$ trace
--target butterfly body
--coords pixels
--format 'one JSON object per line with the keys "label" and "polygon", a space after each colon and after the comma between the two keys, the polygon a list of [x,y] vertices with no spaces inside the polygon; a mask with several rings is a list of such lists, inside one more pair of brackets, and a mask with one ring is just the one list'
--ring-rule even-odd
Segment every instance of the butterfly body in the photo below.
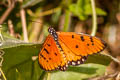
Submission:
{"label": "butterfly body", "polygon": [[94,54],[99,52],[103,50],[105,47],[105,42],[102,40],[96,37],[94,37],[84,34],[79,34],[72,32],[56,32],[53,28],[49,28],[48,30],[50,34],[48,36],[45,41],[43,45],[43,47],[40,52],[39,55],[39,63],[40,65],[44,70],[49,71],[58,69],[64,71],[67,69],[68,65],[75,65],[73,66],[81,64],[86,61],[88,55]]}

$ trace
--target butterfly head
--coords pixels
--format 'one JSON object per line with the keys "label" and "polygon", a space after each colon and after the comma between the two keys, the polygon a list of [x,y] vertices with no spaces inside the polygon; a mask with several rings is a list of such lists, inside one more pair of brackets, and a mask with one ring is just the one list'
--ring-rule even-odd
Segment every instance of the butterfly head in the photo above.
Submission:
{"label": "butterfly head", "polygon": [[48,31],[54,38],[54,40],[58,41],[56,40],[58,40],[58,36],[54,28],[50,27],[49,26]]}

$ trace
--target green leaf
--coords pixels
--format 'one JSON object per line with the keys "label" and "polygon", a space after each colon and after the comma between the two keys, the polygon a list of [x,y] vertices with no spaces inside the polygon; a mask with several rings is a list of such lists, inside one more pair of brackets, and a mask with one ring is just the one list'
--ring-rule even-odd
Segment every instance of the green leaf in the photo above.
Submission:
{"label": "green leaf", "polygon": [[46,71],[43,71],[40,67],[38,63],[38,60],[36,60],[33,64],[33,66],[32,73],[33,71],[32,76],[32,80],[41,80],[39,79],[43,80],[45,72]]}
{"label": "green leaf", "polygon": [[97,64],[93,64],[92,63],[88,64],[83,64],[79,66],[73,67],[68,67],[70,68],[66,71],[65,72],[59,71],[52,73],[51,74],[51,79],[49,80],[83,80],[91,77],[103,75],[105,71],[106,67],[106,66],[101,65]]}
{"label": "green leaf", "polygon": [[99,64],[103,65],[108,66],[112,60],[111,58],[105,55],[97,53],[98,54],[95,54],[88,56],[88,58],[85,63],[92,63]]}
{"label": "green leaf", "polygon": [[[76,16],[81,20],[86,20],[90,14],[91,16],[92,14],[92,9],[91,5],[90,0],[78,0],[76,4],[74,3],[69,6],[69,10]],[[101,9],[96,7],[96,11],[97,15],[104,15],[105,17],[106,13],[106,12]]]}
{"label": "green leaf", "polygon": [[76,16],[81,20],[85,20],[87,17],[84,13],[84,8],[82,7],[80,7],[75,4],[71,4],[69,7],[69,10]]}
{"label": "green leaf", "polygon": [[107,14],[105,11],[99,8],[96,8],[96,11],[97,15],[101,15],[106,16]]}
{"label": "green leaf", "polygon": [[[32,66],[31,65],[32,63],[30,59],[29,61],[27,61],[12,67],[12,68],[7,71],[6,76],[8,80],[30,80],[31,78]],[[28,67],[28,65],[29,65],[29,66]],[[14,75],[14,76],[13,77],[13,75]]]}
{"label": "green leaf", "polygon": [[15,66],[27,60],[32,60],[32,56],[37,56],[40,50],[41,46],[41,44],[29,43],[27,43],[23,41],[12,38],[4,37],[4,42],[3,42],[1,47],[0,45],[0,49],[4,51],[4,56],[3,54],[4,59],[2,69],[3,69],[5,73],[11,68],[14,66]]}
{"label": "green leaf", "polygon": [[88,16],[88,15],[85,14],[85,5],[90,4],[89,1],[90,0],[78,0],[76,4],[74,4],[74,3],[69,6],[69,10],[76,16],[81,20],[86,20]]}
{"label": "green leaf", "polygon": [[5,72],[10,68],[25,61],[29,59],[32,59],[32,56],[37,56],[40,50],[40,45],[39,44],[35,44],[33,45],[21,45],[17,47],[7,48],[3,49],[4,53],[5,52],[4,56],[4,60],[3,65],[2,67]]}
{"label": "green leaf", "polygon": [[37,59],[36,61],[28,60],[24,62],[11,68],[7,73],[7,79],[10,80],[38,80],[42,77],[39,77],[43,74],[43,70],[41,70],[41,67],[40,69]]}
{"label": "green leaf", "polygon": [[[85,14],[88,15],[92,15],[92,11],[91,4],[89,4],[85,6]],[[96,10],[97,15],[101,15],[102,16],[103,15],[104,17],[107,13],[101,9],[99,8],[95,8]]]}

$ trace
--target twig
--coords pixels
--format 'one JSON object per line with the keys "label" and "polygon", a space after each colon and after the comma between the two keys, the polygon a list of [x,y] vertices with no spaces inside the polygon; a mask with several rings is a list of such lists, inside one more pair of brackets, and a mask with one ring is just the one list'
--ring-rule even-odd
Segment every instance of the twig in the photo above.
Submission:
{"label": "twig", "polygon": [[120,80],[120,71],[116,77],[116,80]]}
{"label": "twig", "polygon": [[106,50],[101,53],[101,54],[109,57],[115,62],[119,64],[120,66],[120,61],[112,56],[108,54],[108,52]]}
{"label": "twig", "polygon": [[13,0],[12,4],[10,5],[6,11],[5,11],[0,19],[0,24],[2,24],[10,13],[13,9],[15,5],[15,0]]}
{"label": "twig", "polygon": [[92,12],[93,17],[92,15],[93,18],[92,21],[93,19],[92,23],[93,23],[92,27],[93,26],[91,35],[94,36],[95,36],[97,29],[97,17],[96,13],[94,0],[91,0]]}
{"label": "twig", "polygon": [[41,17],[49,15],[55,13],[61,9],[61,7],[56,7],[58,8],[54,8],[43,12],[38,13],[40,14],[35,14],[29,9],[28,8],[27,13],[31,16],[35,17],[39,18],[37,17],[41,18]]}
{"label": "twig", "polygon": [[[22,7],[20,11],[20,12],[22,24],[23,35],[24,37],[24,41],[28,42],[28,36],[26,24],[26,18],[25,11]],[[22,3],[24,1],[22,0],[18,0]]]}
{"label": "twig", "polygon": [[58,8],[55,8],[42,12],[38,15],[40,17],[48,15],[55,13],[61,9],[61,7],[56,7]]}
{"label": "twig", "polygon": [[5,80],[7,80],[1,68],[0,66],[0,71],[4,79]]}
{"label": "twig", "polygon": [[[0,25],[0,38],[1,42],[4,41],[3,37],[1,31],[2,33],[2,25]],[[0,43],[0,45],[1,45],[1,44]]]}
{"label": "twig", "polygon": [[9,8],[11,6],[12,2],[12,0],[7,0]]}
{"label": "twig", "polygon": [[32,27],[32,30],[29,37],[29,41],[35,42],[38,41],[38,37],[41,35],[40,32],[42,28],[42,25],[44,25],[40,23],[44,23],[43,22],[42,18],[38,18],[34,21],[38,21],[36,22],[35,22],[31,25],[35,27]]}
{"label": "twig", "polygon": [[[8,26],[10,35],[12,36],[16,35],[15,34],[13,26],[12,22],[9,18],[8,22]],[[9,24],[10,24],[10,25],[9,26]]]}

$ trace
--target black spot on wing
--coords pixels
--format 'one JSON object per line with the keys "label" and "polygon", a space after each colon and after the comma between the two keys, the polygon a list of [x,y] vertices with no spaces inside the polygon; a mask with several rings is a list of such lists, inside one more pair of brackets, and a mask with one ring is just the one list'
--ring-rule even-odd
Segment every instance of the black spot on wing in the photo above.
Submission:
{"label": "black spot on wing", "polygon": [[94,44],[93,37],[91,36],[90,35],[90,40],[92,43],[93,46]]}
{"label": "black spot on wing", "polygon": [[49,46],[50,46],[50,44],[46,44]]}
{"label": "black spot on wing", "polygon": [[89,44],[86,45],[89,46]]}
{"label": "black spot on wing", "polygon": [[46,58],[44,56],[43,58],[46,60]]}
{"label": "black spot on wing", "polygon": [[74,35],[72,35],[72,38],[74,38]]}
{"label": "black spot on wing", "polygon": [[94,45],[94,43],[91,44]]}
{"label": "black spot on wing", "polygon": [[46,59],[41,53],[40,55],[43,59],[44,58],[45,61]]}
{"label": "black spot on wing", "polygon": [[57,53],[53,53],[56,55],[57,57]]}
{"label": "black spot on wing", "polygon": [[91,35],[90,37],[90,41],[93,42],[93,39]]}
{"label": "black spot on wing", "polygon": [[80,46],[77,45],[74,47],[78,48]]}
{"label": "black spot on wing", "polygon": [[83,36],[80,36],[81,40],[84,41],[85,40]]}
{"label": "black spot on wing", "polygon": [[45,57],[41,54],[40,55],[41,57]]}
{"label": "black spot on wing", "polygon": [[44,50],[48,55],[49,53],[45,47]]}
{"label": "black spot on wing", "polygon": [[48,59],[51,60],[51,58]]}

